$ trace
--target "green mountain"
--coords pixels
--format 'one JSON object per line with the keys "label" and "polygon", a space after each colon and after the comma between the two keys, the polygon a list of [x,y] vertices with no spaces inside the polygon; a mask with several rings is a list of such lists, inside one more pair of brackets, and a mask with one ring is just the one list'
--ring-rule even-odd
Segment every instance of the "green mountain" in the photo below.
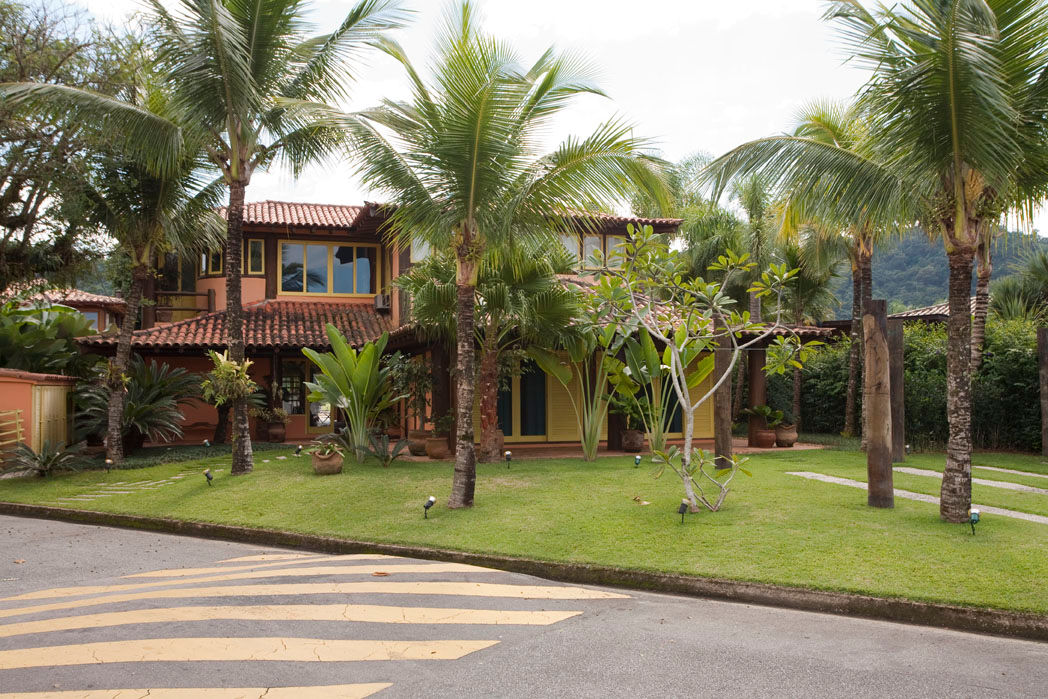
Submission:
{"label": "green mountain", "polygon": [[[931,241],[919,231],[899,239],[875,247],[872,264],[873,284],[873,298],[887,299],[891,312],[943,303],[947,300],[948,270],[945,251],[941,242]],[[1039,247],[1048,249],[1048,239],[1015,232],[999,237],[993,251],[993,279],[999,279],[1015,273],[1025,257]],[[836,312],[836,318],[848,318],[851,311],[852,296],[851,275],[846,273],[837,283],[835,293],[841,304]],[[972,293],[974,293],[975,278],[973,269]]]}

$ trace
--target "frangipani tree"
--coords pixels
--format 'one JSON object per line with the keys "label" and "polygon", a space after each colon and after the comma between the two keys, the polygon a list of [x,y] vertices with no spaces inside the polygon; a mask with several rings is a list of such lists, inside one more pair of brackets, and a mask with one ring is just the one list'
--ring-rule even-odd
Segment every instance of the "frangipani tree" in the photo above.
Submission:
{"label": "frangipani tree", "polygon": [[[693,449],[695,412],[729,376],[742,351],[763,343],[783,328],[785,289],[798,272],[783,265],[770,265],[750,287],[751,294],[766,300],[769,322],[753,323],[748,310],[740,312],[734,308],[736,303],[720,289],[735,276],[752,274],[755,266],[747,254],[737,255],[730,251],[711,266],[711,270],[723,275],[721,283],[709,282],[700,277],[687,278],[687,258],[646,225],[640,232],[630,228],[630,239],[619,247],[606,266],[602,264],[595,292],[596,310],[624,335],[635,329],[646,333],[664,346],[663,357],[669,368],[668,379],[683,414],[684,447],[655,454],[662,466],[672,468],[681,479],[689,506],[696,512],[700,504],[713,512],[720,508],[741,461],[733,459],[728,467],[711,474],[704,467],[713,463],[700,449]],[[776,373],[801,364],[814,349],[815,342],[801,343],[797,338],[779,336],[770,344],[766,371]],[[696,396],[693,391],[713,370],[711,354],[716,349],[729,349],[731,358],[727,369],[705,393]],[[702,485],[717,487],[719,494],[714,501],[706,496]]]}

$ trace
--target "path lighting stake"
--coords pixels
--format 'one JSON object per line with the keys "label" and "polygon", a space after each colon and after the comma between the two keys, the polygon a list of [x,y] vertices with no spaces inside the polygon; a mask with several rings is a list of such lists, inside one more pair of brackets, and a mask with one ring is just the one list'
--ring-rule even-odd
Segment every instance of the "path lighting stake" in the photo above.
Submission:
{"label": "path lighting stake", "polygon": [[436,500],[434,496],[430,496],[424,504],[424,518],[428,520],[428,510],[435,504]]}
{"label": "path lighting stake", "polygon": [[980,521],[980,510],[973,508],[969,510],[969,522],[971,526],[973,537],[975,534],[975,524]]}
{"label": "path lighting stake", "polygon": [[209,440],[204,438],[203,443],[204,446],[209,448],[211,445]]}
{"label": "path lighting stake", "polygon": [[641,455],[636,455],[634,458],[634,464],[635,468],[638,468],[641,463],[642,459]]}
{"label": "path lighting stake", "polygon": [[210,469],[205,469],[203,473],[205,476],[208,485],[212,487],[213,475]]}
{"label": "path lighting stake", "polygon": [[684,518],[689,508],[689,502],[687,499],[683,499],[679,507],[677,512],[681,515],[681,524],[684,525]]}
{"label": "path lighting stake", "polygon": [[302,445],[298,445],[294,453],[295,456],[300,456],[303,447]]}
{"label": "path lighting stake", "polygon": [[109,472],[110,468],[113,466],[114,462],[112,459],[107,458],[105,461],[106,472]]}
{"label": "path lighting stake", "polygon": [[505,459],[507,463],[507,469],[509,468],[510,463],[512,460],[512,453],[509,449],[504,452]]}

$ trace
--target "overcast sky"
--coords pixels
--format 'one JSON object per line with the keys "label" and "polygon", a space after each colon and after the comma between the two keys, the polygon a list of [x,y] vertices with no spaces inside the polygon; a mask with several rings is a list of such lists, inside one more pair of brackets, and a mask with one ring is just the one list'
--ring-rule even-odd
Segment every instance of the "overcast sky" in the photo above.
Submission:
{"label": "overcast sky", "polygon": [[[740,143],[789,129],[799,108],[812,99],[843,99],[855,94],[866,74],[844,63],[832,26],[820,21],[822,3],[817,0],[738,0],[728,3],[692,0],[478,0],[488,31],[514,46],[525,63],[531,62],[549,45],[583,54],[600,67],[600,84],[612,99],[586,98],[565,114],[551,135],[551,144],[570,134],[585,135],[608,116],[623,115],[636,126],[635,134],[653,138],[666,159],[676,160],[699,150],[718,155]],[[345,163],[329,163],[309,169],[296,181],[282,172],[255,174],[247,194],[249,202],[267,199],[354,204],[382,197],[363,188]],[[347,109],[370,107],[382,97],[407,97],[403,72],[390,58],[371,56]],[[415,11],[413,24],[396,35],[418,67],[425,66],[436,28],[448,4],[443,0],[405,0],[405,5]],[[136,0],[78,0],[100,19],[120,22],[140,7]],[[333,29],[352,5],[345,0],[316,0],[311,18],[321,32]],[[1048,218],[1043,212],[1035,226],[1044,232]]]}

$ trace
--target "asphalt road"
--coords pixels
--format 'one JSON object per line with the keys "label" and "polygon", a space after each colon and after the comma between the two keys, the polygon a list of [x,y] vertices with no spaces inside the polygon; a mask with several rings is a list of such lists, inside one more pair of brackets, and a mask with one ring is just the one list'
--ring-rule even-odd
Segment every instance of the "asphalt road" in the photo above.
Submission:
{"label": "asphalt road", "polygon": [[0,696],[111,697],[251,697],[488,697],[881,696],[1048,696],[1048,644],[674,596],[565,585],[527,576],[466,566],[378,556],[329,556],[133,531],[0,516]]}

